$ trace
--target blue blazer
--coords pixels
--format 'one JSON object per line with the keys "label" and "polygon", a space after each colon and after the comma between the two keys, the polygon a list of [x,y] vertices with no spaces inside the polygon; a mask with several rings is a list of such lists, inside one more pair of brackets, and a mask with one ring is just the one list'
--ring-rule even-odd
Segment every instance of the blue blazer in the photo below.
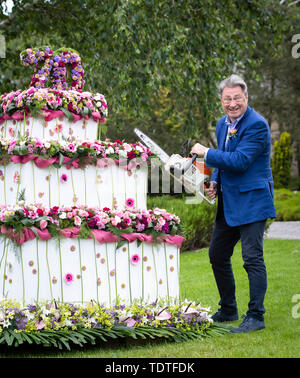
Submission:
{"label": "blue blazer", "polygon": [[216,130],[218,149],[209,149],[206,158],[206,165],[210,167],[215,167],[211,180],[220,183],[222,192],[225,218],[229,226],[237,226],[276,217],[276,212],[274,204],[274,198],[273,179],[270,164],[270,157],[271,143],[270,130],[267,121],[253,109],[248,106],[246,111],[240,120],[237,126],[237,132],[230,140],[229,138],[225,149],[225,144],[228,126],[225,122],[226,116],[222,117],[217,123]]}

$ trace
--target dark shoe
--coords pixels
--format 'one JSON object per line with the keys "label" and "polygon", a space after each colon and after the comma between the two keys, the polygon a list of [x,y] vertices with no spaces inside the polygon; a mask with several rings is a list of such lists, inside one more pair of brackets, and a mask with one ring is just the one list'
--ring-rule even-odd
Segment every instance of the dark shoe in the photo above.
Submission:
{"label": "dark shoe", "polygon": [[242,322],[238,327],[231,330],[230,333],[241,333],[253,331],[260,330],[265,328],[265,325],[264,320],[260,320],[256,318],[248,316],[246,316]]}
{"label": "dark shoe", "polygon": [[223,312],[220,310],[218,310],[212,317],[213,321],[216,322],[229,322],[233,321],[238,320],[238,313],[232,315],[228,315]]}

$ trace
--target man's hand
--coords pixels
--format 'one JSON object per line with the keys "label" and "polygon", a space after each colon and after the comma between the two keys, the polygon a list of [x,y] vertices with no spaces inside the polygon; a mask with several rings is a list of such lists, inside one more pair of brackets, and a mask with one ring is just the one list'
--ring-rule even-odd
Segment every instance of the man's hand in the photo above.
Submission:
{"label": "man's hand", "polygon": [[208,197],[212,200],[215,199],[217,191],[217,183],[215,181],[211,181],[210,184],[210,185],[207,189],[205,186],[205,192]]}
{"label": "man's hand", "polygon": [[206,152],[209,148],[206,147],[198,143],[196,143],[192,148],[191,152],[190,152],[193,156],[193,154],[197,154],[200,157],[204,157],[204,156]]}

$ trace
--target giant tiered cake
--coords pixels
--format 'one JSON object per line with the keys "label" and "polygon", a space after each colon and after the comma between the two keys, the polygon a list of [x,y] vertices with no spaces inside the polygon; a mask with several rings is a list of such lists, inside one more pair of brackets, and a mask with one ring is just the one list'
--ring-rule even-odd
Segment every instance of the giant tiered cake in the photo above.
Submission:
{"label": "giant tiered cake", "polygon": [[[177,235],[180,227],[179,218],[161,209],[146,210],[147,168],[152,152],[139,142],[130,144],[123,141],[100,141],[102,123],[106,120],[107,112],[106,100],[103,95],[83,91],[83,70],[79,55],[71,49],[61,49],[54,52],[47,47],[43,50],[28,49],[21,54],[21,59],[25,65],[33,65],[35,70],[29,89],[3,94],[0,99],[0,226],[1,238],[0,261],[0,295],[8,299],[14,299],[24,305],[46,301],[52,301],[84,304],[91,301],[111,305],[119,300],[130,303],[137,299],[152,301],[179,297],[179,252],[183,238]],[[72,79],[71,87],[67,88],[67,70],[69,66]]]}

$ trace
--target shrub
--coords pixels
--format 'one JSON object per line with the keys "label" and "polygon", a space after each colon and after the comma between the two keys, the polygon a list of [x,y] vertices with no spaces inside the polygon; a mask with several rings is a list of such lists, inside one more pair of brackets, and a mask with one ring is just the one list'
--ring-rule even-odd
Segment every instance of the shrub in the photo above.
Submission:
{"label": "shrub", "polygon": [[283,132],[280,137],[279,141],[275,141],[274,146],[274,151],[271,163],[272,172],[274,180],[274,188],[287,188],[291,177],[291,167],[293,154],[291,144],[291,137],[289,133]]}
{"label": "shrub", "polygon": [[185,200],[189,197],[182,196],[182,198],[175,198],[169,195],[163,195],[165,196],[148,197],[148,208],[154,208],[156,207],[166,209],[167,211],[177,215],[181,220],[181,222],[184,227],[184,233],[183,235],[186,239],[182,247],[181,251],[193,250],[203,248],[208,246],[210,241],[213,229],[216,210],[216,205],[210,205],[205,203],[187,204]]}

